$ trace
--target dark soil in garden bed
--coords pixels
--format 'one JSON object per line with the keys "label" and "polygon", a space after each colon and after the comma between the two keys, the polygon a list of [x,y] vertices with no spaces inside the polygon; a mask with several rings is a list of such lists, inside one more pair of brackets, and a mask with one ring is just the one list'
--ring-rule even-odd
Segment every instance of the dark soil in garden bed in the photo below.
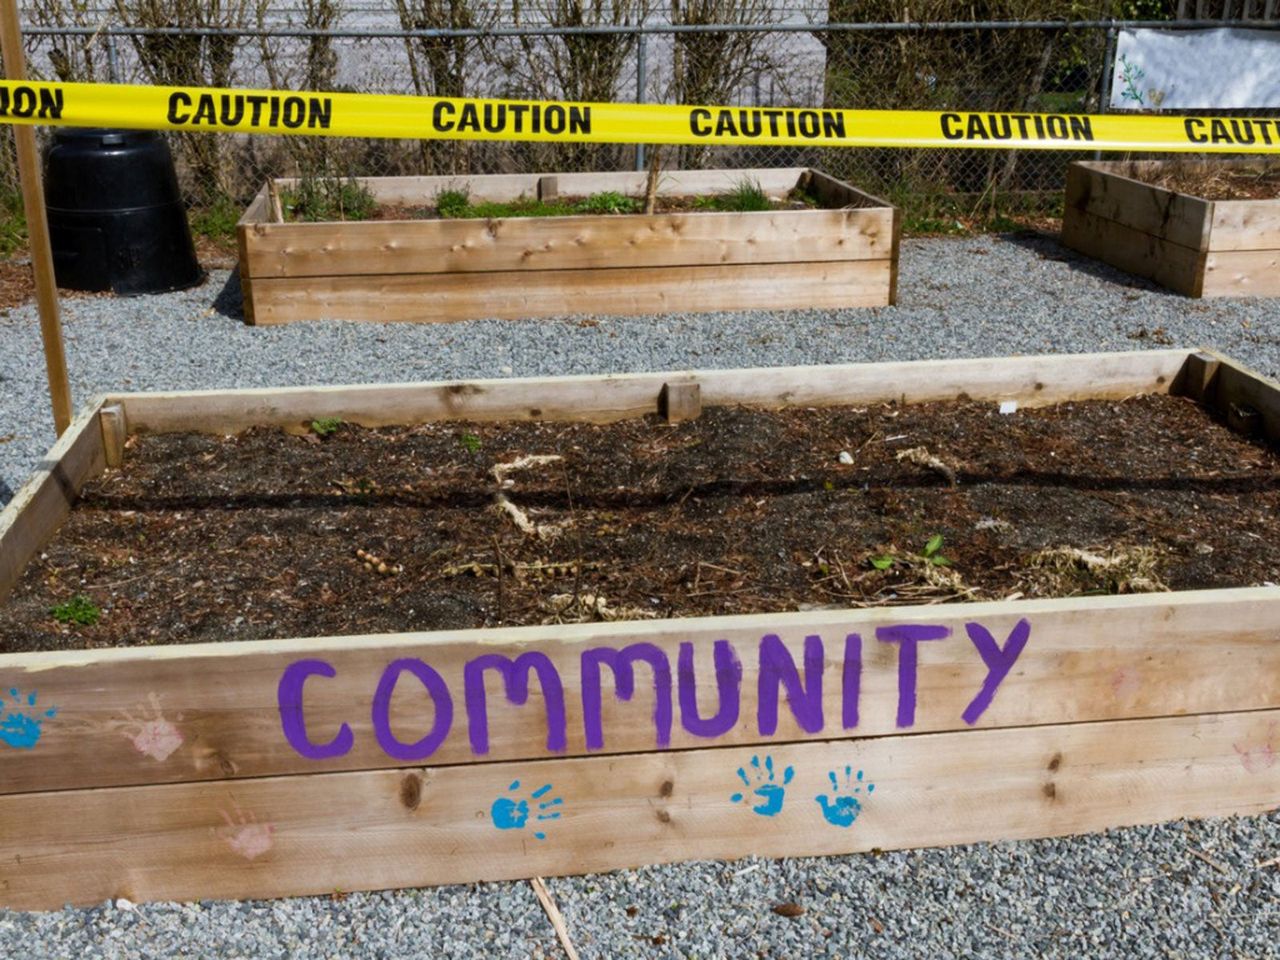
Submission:
{"label": "dark soil in garden bed", "polygon": [[258,429],[230,439],[191,434],[132,438],[124,466],[96,480],[0,611],[0,649],[9,650],[441,629],[600,619],[705,615],[846,606],[1249,585],[1280,579],[1280,458],[1275,450],[1232,433],[1189,400],[1152,395],[1119,402],[1088,401],[1001,415],[993,403],[959,403],[769,412],[719,407],[676,427],[651,418],[603,426],[559,423],[445,424],[375,430],[323,423],[324,437]]}

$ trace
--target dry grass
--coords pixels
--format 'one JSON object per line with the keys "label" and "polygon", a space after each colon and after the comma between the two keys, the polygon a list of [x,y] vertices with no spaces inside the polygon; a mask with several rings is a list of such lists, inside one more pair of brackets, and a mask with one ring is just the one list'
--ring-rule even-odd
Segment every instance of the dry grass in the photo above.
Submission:
{"label": "dry grass", "polygon": [[1158,552],[1150,546],[1107,547],[1083,549],[1072,547],[1056,547],[1040,551],[1030,557],[1025,575],[1024,591],[1031,596],[1069,596],[1085,594],[1116,594],[1162,592],[1170,590],[1158,573]]}
{"label": "dry grass", "polygon": [[1280,198],[1280,163],[1264,158],[1240,162],[1206,161],[1181,157],[1162,161],[1156,169],[1146,168],[1132,161],[1125,171],[1125,175],[1162,188],[1208,200],[1228,200]]}

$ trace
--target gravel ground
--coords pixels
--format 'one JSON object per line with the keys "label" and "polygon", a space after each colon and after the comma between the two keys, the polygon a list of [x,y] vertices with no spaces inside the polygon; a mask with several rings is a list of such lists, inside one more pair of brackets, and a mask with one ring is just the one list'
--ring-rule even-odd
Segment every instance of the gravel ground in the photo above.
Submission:
{"label": "gravel ground", "polygon": [[[194,291],[132,300],[78,298],[63,301],[73,390],[80,403],[101,390],[256,386],[701,368],[1208,345],[1273,376],[1280,374],[1280,300],[1192,301],[1082,259],[1045,237],[908,240],[903,244],[899,306],[885,309],[619,319],[386,326],[331,322],[256,329],[242,325],[234,285],[222,271]],[[1280,957],[1280,863],[1280,815],[1112,831],[1078,838],[822,859],[687,864],[548,881],[582,957],[1205,957]],[[288,957],[554,957],[562,955],[528,884],[513,883],[261,902],[129,905],[33,914],[0,911],[0,958]],[[35,310],[28,305],[0,318],[0,504],[29,476],[52,439]],[[779,903],[799,903],[804,912],[791,918],[773,912]]]}

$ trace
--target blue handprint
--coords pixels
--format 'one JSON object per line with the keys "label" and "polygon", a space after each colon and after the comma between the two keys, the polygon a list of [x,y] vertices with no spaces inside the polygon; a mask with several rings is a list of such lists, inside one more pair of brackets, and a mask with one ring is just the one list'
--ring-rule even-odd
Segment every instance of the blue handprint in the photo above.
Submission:
{"label": "blue handprint", "polygon": [[[494,801],[491,807],[491,817],[495,827],[502,830],[515,829],[523,829],[527,824],[530,814],[530,801],[538,801],[535,819],[539,821],[559,819],[562,813],[550,809],[562,804],[562,798],[557,796],[545,801],[540,799],[553,789],[549,783],[530,793],[529,799],[501,796]],[[520,789],[520,780],[515,780],[510,785],[507,791],[514,793]],[[540,830],[533,833],[537,840],[546,840],[546,833]]]}
{"label": "blue handprint", "polygon": [[862,770],[857,770],[855,775],[851,766],[845,766],[844,771],[844,786],[842,790],[835,771],[830,771],[828,775],[832,786],[832,795],[818,795],[815,799],[821,806],[824,818],[831,824],[845,828],[851,826],[861,814],[863,786],[867,795],[874,793],[875,785],[868,782],[864,784],[864,774]]}
{"label": "blue handprint", "polygon": [[781,811],[785,796],[785,787],[793,780],[794,770],[790,765],[784,769],[781,785],[776,780],[772,756],[766,755],[763,766],[758,756],[753,756],[750,765],[752,769],[751,778],[743,767],[738,768],[737,774],[751,794],[740,792],[733,794],[730,798],[732,802],[750,802],[749,796],[759,798],[760,802],[752,806],[752,810],[759,815],[773,817]]}
{"label": "blue handprint", "polygon": [[16,688],[10,688],[9,693],[13,705],[5,704],[1,701],[3,717],[0,721],[0,742],[17,749],[33,749],[42,734],[41,726],[44,718],[53,718],[56,714],[56,708],[49,708],[41,713],[36,706],[37,700],[37,692],[33,691],[23,697]]}

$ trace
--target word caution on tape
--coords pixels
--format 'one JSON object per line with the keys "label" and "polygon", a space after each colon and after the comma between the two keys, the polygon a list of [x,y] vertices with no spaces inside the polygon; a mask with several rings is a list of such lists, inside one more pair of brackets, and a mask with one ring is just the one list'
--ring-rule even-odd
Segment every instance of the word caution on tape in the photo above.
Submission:
{"label": "word caution on tape", "polygon": [[1065,146],[1114,151],[1280,153],[1280,118],[1050,114],[1013,112],[907,111],[528,101],[101,84],[0,81],[0,122],[168,130],[392,138],[739,145],[746,144],[846,147],[907,147],[1061,149]]}

